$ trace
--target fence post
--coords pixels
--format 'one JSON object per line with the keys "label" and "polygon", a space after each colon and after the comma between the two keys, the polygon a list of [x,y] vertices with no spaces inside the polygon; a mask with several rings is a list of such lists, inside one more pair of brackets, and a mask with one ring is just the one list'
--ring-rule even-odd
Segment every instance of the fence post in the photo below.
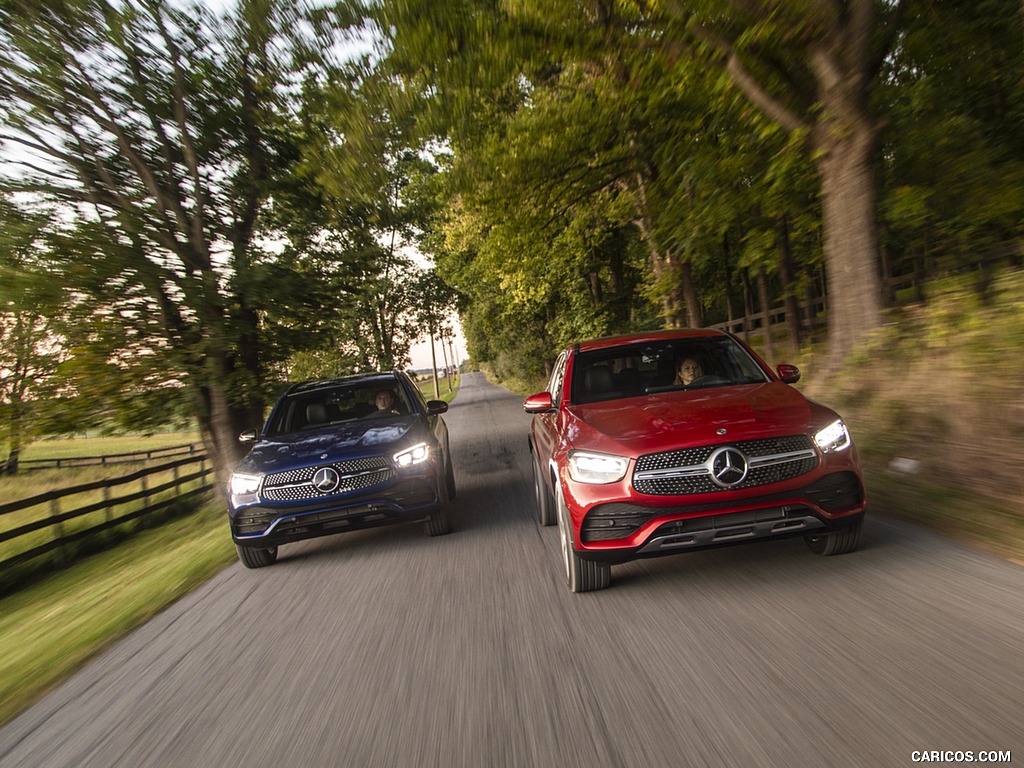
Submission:
{"label": "fence post", "polygon": [[181,493],[180,483],[179,478],[179,466],[175,465],[173,469],[173,479],[175,491],[175,496],[176,498],[180,497]]}
{"label": "fence post", "polygon": [[113,519],[112,507],[110,500],[111,494],[109,486],[104,486],[103,491],[103,498],[105,506],[105,512],[106,520],[109,521]]}
{"label": "fence post", "polygon": [[149,499],[147,475],[143,475],[141,478],[141,488],[143,496],[143,507],[144,513],[142,517],[141,525],[146,526],[147,524],[146,519],[148,514],[144,512],[149,508]]}
{"label": "fence post", "polygon": [[[54,521],[55,540],[60,541],[64,536],[63,523],[57,519],[60,514],[60,500],[56,498],[51,500],[50,507],[51,517]],[[54,560],[53,564],[55,568],[59,568],[63,566],[66,559],[63,542],[54,551]]]}

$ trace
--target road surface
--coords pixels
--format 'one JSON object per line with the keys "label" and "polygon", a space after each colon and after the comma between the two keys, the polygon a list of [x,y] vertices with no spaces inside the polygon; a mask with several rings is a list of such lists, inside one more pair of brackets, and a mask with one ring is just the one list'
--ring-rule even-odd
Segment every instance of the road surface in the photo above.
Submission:
{"label": "road surface", "polygon": [[614,568],[610,590],[571,595],[560,572],[556,529],[536,526],[526,437],[529,424],[519,398],[473,374],[466,377],[448,416],[459,488],[452,535],[430,539],[419,523],[353,533],[283,547],[278,565],[254,571],[234,565],[106,652],[0,732],[0,767],[230,766],[544,767],[551,766],[909,766],[933,751],[1011,753],[1013,762],[1024,763],[1024,569],[877,515],[869,517],[858,552],[832,559],[813,556],[800,540],[763,543],[638,562]]}

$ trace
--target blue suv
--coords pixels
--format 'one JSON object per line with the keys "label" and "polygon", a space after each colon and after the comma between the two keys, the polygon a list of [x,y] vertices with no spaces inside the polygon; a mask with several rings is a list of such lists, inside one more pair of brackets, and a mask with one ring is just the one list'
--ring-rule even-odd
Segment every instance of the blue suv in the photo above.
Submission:
{"label": "blue suv", "polygon": [[250,569],[274,564],[280,544],[393,523],[424,520],[429,536],[443,535],[451,531],[447,503],[456,495],[447,428],[442,416],[449,408],[443,400],[427,400],[406,373],[394,371],[295,384],[288,388],[273,408],[261,432],[243,432],[239,439],[253,444],[247,456],[236,467],[228,488],[230,527],[240,561]]}

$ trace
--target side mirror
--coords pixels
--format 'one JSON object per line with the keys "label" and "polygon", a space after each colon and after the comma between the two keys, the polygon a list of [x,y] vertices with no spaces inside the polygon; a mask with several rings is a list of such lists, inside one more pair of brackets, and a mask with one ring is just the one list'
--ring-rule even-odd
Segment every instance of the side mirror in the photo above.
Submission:
{"label": "side mirror", "polygon": [[449,408],[448,403],[442,400],[430,400],[426,402],[427,408],[427,413],[433,416],[442,414],[447,412]]}
{"label": "side mirror", "polygon": [[800,371],[796,366],[784,364],[780,364],[777,368],[778,375],[782,382],[789,384],[793,384],[799,381],[801,377]]}
{"label": "side mirror", "polygon": [[238,435],[238,439],[240,443],[249,443],[257,441],[257,430],[245,430]]}
{"label": "side mirror", "polygon": [[551,394],[548,392],[542,392],[527,397],[524,402],[523,406],[525,413],[537,414],[552,411],[554,408]]}

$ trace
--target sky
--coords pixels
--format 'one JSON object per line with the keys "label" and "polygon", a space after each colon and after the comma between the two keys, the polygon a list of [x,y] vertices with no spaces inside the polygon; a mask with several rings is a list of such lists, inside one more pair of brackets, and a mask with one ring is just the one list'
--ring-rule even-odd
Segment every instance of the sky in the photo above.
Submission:
{"label": "sky", "polygon": [[[413,346],[411,352],[411,368],[415,370],[431,368],[431,356],[429,339]],[[455,330],[455,339],[453,344],[457,358],[455,362],[460,364],[467,359],[466,344],[457,316],[452,318],[452,323]],[[438,369],[444,366],[444,357],[439,341],[436,345],[436,356]]]}

